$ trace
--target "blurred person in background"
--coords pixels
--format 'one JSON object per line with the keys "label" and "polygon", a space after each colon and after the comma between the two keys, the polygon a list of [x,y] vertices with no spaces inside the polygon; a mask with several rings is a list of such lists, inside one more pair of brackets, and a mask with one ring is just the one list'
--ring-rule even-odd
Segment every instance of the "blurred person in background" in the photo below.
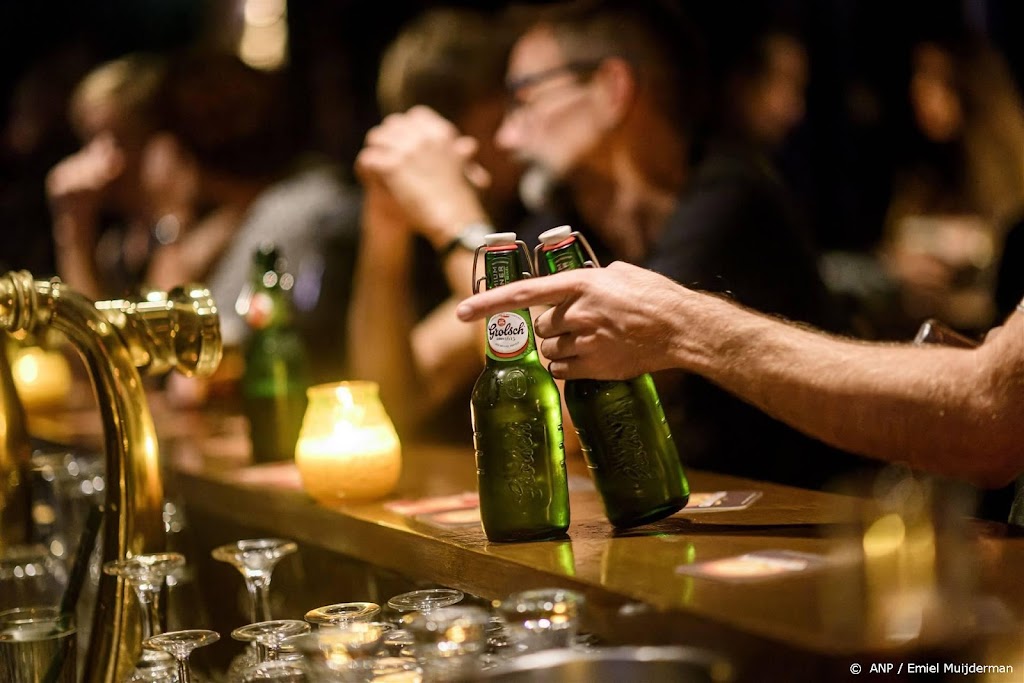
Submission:
{"label": "blurred person in background", "polygon": [[[512,102],[496,138],[500,145],[531,166],[527,176],[540,188],[539,197],[567,197],[577,218],[572,221],[606,257],[642,265],[693,288],[723,293],[752,308],[829,328],[837,327],[826,291],[816,268],[816,255],[797,226],[788,199],[777,179],[747,154],[737,154],[716,144],[704,148],[695,131],[703,130],[706,89],[700,56],[684,20],[669,2],[574,2],[539,10],[513,48],[505,81]],[[655,376],[683,461],[692,466],[802,486],[820,487],[836,475],[865,464],[861,459],[825,452],[831,449],[786,427],[696,375],[673,372]]]}
{"label": "blurred person in background", "polygon": [[175,222],[189,200],[179,196],[150,197],[143,192],[141,171],[144,149],[156,125],[156,94],[162,76],[163,62],[159,57],[137,53],[101,65],[89,73],[74,90],[70,106],[70,120],[82,144],[81,149],[55,165],[47,177],[46,188],[51,210],[57,270],[62,279],[81,293],[96,299],[124,296],[136,290],[143,281],[157,238],[153,231],[162,215]]}
{"label": "blurred person in background", "polygon": [[257,71],[228,53],[188,52],[170,58],[159,87],[157,125],[146,150],[142,177],[146,196],[162,197],[188,191],[196,219],[187,223],[153,255],[148,280],[159,289],[194,280],[207,283],[218,305],[223,342],[227,348],[238,348],[248,336],[248,327],[234,305],[252,275],[253,255],[261,244],[273,243],[285,258],[295,283],[292,291],[296,312],[296,324],[308,346],[316,379],[340,379],[343,368],[345,333],[342,312],[347,306],[347,278],[356,240],[358,199],[327,163],[304,157],[294,139],[287,96],[281,74]]}
{"label": "blurred person in background", "polygon": [[895,180],[880,256],[901,289],[905,331],[913,330],[924,317],[936,317],[960,329],[980,333],[995,320],[994,290],[995,274],[1007,229],[1024,215],[1024,103],[1002,56],[979,36],[960,34],[918,41],[913,45],[908,93],[915,130],[911,156]]}
{"label": "blurred person in background", "polygon": [[446,440],[468,441],[472,434],[467,407],[472,386],[482,367],[480,331],[459,322],[453,314],[455,303],[471,292],[473,251],[486,233],[514,229],[522,214],[517,200],[518,166],[494,145],[494,135],[504,113],[505,93],[502,84],[509,46],[514,36],[493,14],[466,9],[429,9],[405,27],[382,56],[377,93],[384,120],[369,132],[356,164],[365,192],[355,292],[350,318],[352,371],[356,377],[378,381],[384,401],[402,433]]}
{"label": "blurred person in background", "polygon": [[810,68],[808,52],[794,22],[763,2],[759,3],[700,5],[694,6],[695,20],[706,36],[713,115],[711,123],[714,135],[763,155],[771,162],[795,129],[803,122],[806,110],[806,94]]}

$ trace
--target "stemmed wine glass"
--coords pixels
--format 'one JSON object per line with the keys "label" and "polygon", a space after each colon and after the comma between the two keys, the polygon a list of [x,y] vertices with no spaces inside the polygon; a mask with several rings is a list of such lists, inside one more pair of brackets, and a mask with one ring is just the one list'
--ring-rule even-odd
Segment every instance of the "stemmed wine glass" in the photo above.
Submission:
{"label": "stemmed wine glass", "polygon": [[[122,577],[135,592],[141,609],[141,620],[142,640],[145,641],[162,633],[162,623],[160,603],[160,594],[167,576],[185,565],[185,557],[178,553],[154,553],[137,555],[123,560],[108,562],[102,567],[105,574]],[[173,664],[167,656],[153,651],[143,651],[130,681],[167,680],[173,675]]]}
{"label": "stemmed wine glass", "polygon": [[143,646],[148,649],[155,649],[171,654],[177,661],[179,683],[194,683],[189,665],[189,657],[196,648],[203,647],[217,642],[220,638],[219,633],[209,630],[195,629],[169,632],[154,636],[144,641]]}
{"label": "stemmed wine glass", "polygon": [[267,538],[261,539],[241,540],[215,548],[211,553],[214,559],[232,564],[243,574],[250,599],[250,623],[255,623],[272,620],[269,597],[269,589],[273,570],[280,559],[297,551],[296,542],[280,539]]}
{"label": "stemmed wine glass", "polygon": [[256,663],[261,663],[278,659],[279,652],[283,641],[288,638],[308,633],[311,629],[310,625],[303,621],[297,620],[275,620],[256,623],[237,628],[231,634],[235,640],[255,643],[256,649]]}

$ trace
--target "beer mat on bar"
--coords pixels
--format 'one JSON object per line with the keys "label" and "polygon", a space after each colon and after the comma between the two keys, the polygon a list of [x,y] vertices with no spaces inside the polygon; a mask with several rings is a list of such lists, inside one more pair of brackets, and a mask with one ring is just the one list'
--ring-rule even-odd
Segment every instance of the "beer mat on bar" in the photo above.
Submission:
{"label": "beer mat on bar", "polygon": [[233,476],[237,482],[250,485],[271,486],[294,490],[302,490],[302,481],[296,466],[294,462],[285,462],[245,467],[238,470]]}
{"label": "beer mat on bar", "polygon": [[676,573],[729,582],[753,582],[784,577],[823,568],[828,560],[822,555],[784,550],[767,550],[748,553],[742,555],[692,564],[677,566]]}
{"label": "beer mat on bar", "polygon": [[477,492],[465,492],[457,494],[416,499],[395,500],[385,503],[385,508],[403,515],[412,516],[472,508],[477,508],[479,504],[479,498]]}
{"label": "beer mat on bar", "polygon": [[480,506],[475,506],[459,509],[455,509],[412,516],[414,520],[433,526],[448,529],[470,526],[477,527],[481,526]]}
{"label": "beer mat on bar", "polygon": [[763,495],[763,491],[751,490],[733,491],[691,492],[686,506],[675,514],[679,516],[696,513],[720,512],[742,510],[749,507]]}

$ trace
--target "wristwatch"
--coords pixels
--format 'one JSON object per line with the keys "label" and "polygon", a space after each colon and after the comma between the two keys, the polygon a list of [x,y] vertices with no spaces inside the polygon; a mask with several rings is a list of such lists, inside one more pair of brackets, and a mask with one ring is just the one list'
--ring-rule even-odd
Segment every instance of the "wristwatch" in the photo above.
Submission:
{"label": "wristwatch", "polygon": [[494,227],[485,223],[481,223],[477,222],[468,224],[450,241],[439,250],[439,256],[442,260],[446,260],[455,250],[462,249],[473,253],[479,247],[485,244],[485,237],[495,231]]}

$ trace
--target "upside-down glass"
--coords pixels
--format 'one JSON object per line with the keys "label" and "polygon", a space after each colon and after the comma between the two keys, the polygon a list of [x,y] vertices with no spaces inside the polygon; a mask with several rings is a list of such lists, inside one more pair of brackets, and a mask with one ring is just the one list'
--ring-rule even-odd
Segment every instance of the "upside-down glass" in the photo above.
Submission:
{"label": "upside-down glass", "polygon": [[293,647],[303,654],[316,680],[334,680],[359,681],[367,680],[372,668],[367,662],[373,660],[379,651],[386,635],[394,629],[391,624],[380,622],[349,621],[321,627],[317,632],[288,640],[288,646]]}
{"label": "upside-down glass", "polygon": [[[122,577],[135,592],[141,612],[140,621],[143,641],[163,632],[160,596],[164,583],[169,575],[185,565],[185,557],[178,553],[139,554],[129,559],[105,563],[103,567],[104,574]],[[131,680],[139,682],[160,680],[169,681],[174,680],[174,663],[164,654],[150,650],[142,650]]]}
{"label": "upside-down glass", "polygon": [[426,612],[454,605],[462,601],[464,597],[464,593],[456,589],[443,588],[425,589],[408,592],[397,595],[388,600],[388,607],[400,613],[415,612]]}
{"label": "upside-down glass", "polygon": [[217,642],[221,638],[217,632],[201,629],[168,632],[154,636],[143,642],[145,648],[163,651],[173,656],[177,662],[179,679],[181,683],[194,683],[189,663],[189,657],[194,650]]}
{"label": "upside-down glass", "polygon": [[242,540],[215,548],[211,554],[214,559],[232,564],[243,574],[250,599],[250,624],[272,620],[269,596],[269,591],[273,570],[280,559],[297,551],[297,546],[294,542],[282,539],[265,538]]}
{"label": "upside-down glass", "polygon": [[303,621],[297,620],[271,620],[273,621],[260,622],[237,628],[231,634],[232,638],[239,641],[256,643],[257,664],[278,659],[278,656],[283,640],[310,632],[310,625]]}
{"label": "upside-down glass", "polygon": [[304,617],[307,622],[318,627],[338,625],[349,622],[370,622],[380,614],[380,606],[375,603],[367,602],[349,602],[347,603],[337,603],[316,608],[307,612]]}
{"label": "upside-down glass", "polygon": [[584,601],[583,596],[573,591],[562,589],[535,589],[514,594],[501,602],[498,610],[504,621],[509,644],[515,654],[550,649],[572,647],[578,630],[579,613]]}
{"label": "upside-down glass", "polygon": [[475,676],[481,668],[481,659],[487,647],[487,629],[490,617],[487,611],[479,607],[463,606],[454,606],[413,614],[408,618],[409,628],[415,638],[415,653],[427,679],[433,681],[461,680]]}

